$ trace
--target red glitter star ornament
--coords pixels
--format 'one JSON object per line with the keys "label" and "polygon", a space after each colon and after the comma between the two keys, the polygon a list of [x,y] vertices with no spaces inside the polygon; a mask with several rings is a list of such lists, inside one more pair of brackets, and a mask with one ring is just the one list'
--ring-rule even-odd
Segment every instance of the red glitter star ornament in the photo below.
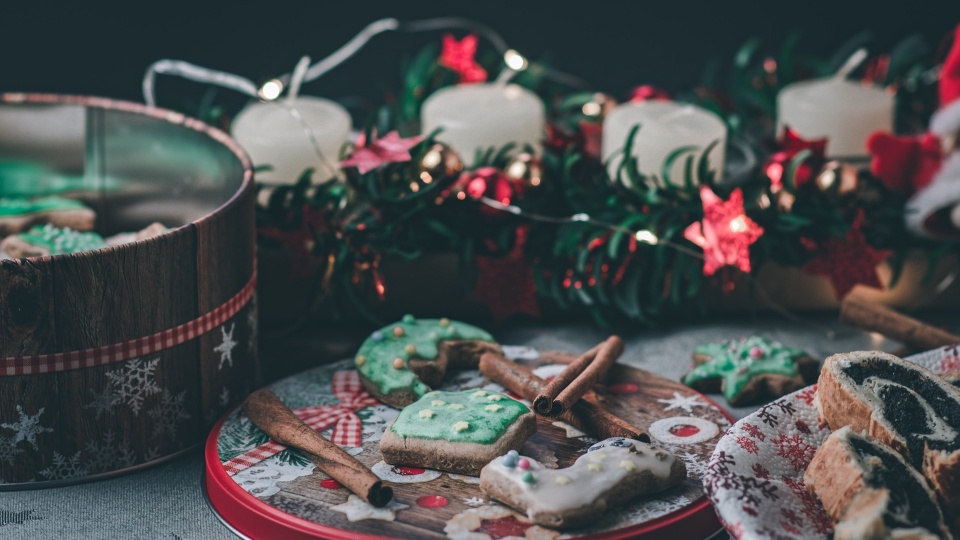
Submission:
{"label": "red glitter star ornament", "polygon": [[825,276],[830,281],[838,299],[842,299],[858,284],[882,289],[883,285],[876,272],[876,267],[890,257],[891,251],[873,249],[866,241],[862,228],[864,217],[861,211],[843,238],[831,238],[816,244],[811,241],[804,242],[810,248],[817,251],[815,257],[802,268],[805,273]]}
{"label": "red glitter star ornament", "polygon": [[421,142],[425,137],[419,136],[404,138],[400,138],[397,131],[393,131],[369,144],[355,148],[351,156],[339,164],[341,168],[356,167],[361,174],[368,172],[389,163],[406,162],[412,159],[409,150]]}
{"label": "red glitter star ornament", "polygon": [[525,538],[527,529],[534,526],[530,523],[519,520],[515,515],[511,514],[506,516],[494,519],[482,519],[479,527],[474,532],[486,533],[493,540],[497,540],[514,537]]}
{"label": "red glitter star ornament", "polygon": [[727,201],[723,201],[706,184],[699,189],[704,211],[704,219],[690,224],[684,232],[684,238],[703,248],[704,254],[703,274],[709,276],[715,274],[723,266],[734,266],[747,273],[751,271],[749,246],[758,240],[763,233],[763,228],[746,216],[743,204],[743,194],[740,188],[734,190]]}
{"label": "red glitter star ornament", "polygon": [[443,37],[441,55],[439,61],[441,65],[457,73],[460,79],[460,83],[473,83],[482,82],[487,79],[487,73],[475,60],[478,42],[477,36],[471,34],[458,41],[453,35],[448,34]]}
{"label": "red glitter star ornament", "polygon": [[514,315],[521,314],[539,318],[541,313],[537,299],[533,269],[524,256],[524,247],[527,240],[528,228],[518,227],[516,233],[516,239],[513,249],[504,257],[476,257],[478,279],[472,293],[478,302],[488,308],[495,324],[499,325]]}

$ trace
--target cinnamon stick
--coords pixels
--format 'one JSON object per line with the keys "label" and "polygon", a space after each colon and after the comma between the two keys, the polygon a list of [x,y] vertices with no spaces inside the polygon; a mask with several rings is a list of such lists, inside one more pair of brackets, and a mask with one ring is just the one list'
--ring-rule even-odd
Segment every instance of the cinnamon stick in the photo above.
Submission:
{"label": "cinnamon stick", "polygon": [[605,341],[592,349],[570,364],[541,391],[533,401],[534,410],[541,415],[549,417],[556,417],[568,410],[607,373],[610,367],[622,354],[624,346],[622,340],[616,336],[611,336]]}
{"label": "cinnamon stick", "polygon": [[253,423],[275,441],[302,451],[323,471],[342,485],[371,504],[380,507],[384,506],[393,498],[392,488],[383,486],[382,481],[364,465],[305,424],[269,389],[261,389],[250,395],[244,403],[243,410]]}
{"label": "cinnamon stick", "polygon": [[960,343],[960,337],[934,326],[929,325],[898,312],[881,304],[864,299],[858,295],[852,294],[844,298],[841,304],[840,315],[840,320],[866,330],[874,331],[920,350],[928,350]]}
{"label": "cinnamon stick", "polygon": [[[646,433],[602,408],[595,396],[588,394],[578,401],[567,411],[559,416],[559,419],[601,440],[613,437],[629,438],[649,443],[650,439]],[[528,400],[533,400],[546,386],[546,382],[526,367],[508,359],[502,353],[490,352],[482,355],[480,361],[480,371],[486,377]]]}

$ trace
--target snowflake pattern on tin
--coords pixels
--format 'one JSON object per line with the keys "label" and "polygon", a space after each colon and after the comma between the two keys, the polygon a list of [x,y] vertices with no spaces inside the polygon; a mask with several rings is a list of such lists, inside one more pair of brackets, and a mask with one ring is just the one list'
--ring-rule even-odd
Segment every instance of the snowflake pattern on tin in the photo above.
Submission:
{"label": "snowflake pattern on tin", "polygon": [[120,440],[113,431],[107,431],[99,442],[88,441],[83,451],[84,459],[84,465],[90,474],[130,467],[134,465],[137,461],[135,453],[127,439]]}
{"label": "snowflake pattern on tin", "polygon": [[43,427],[40,423],[40,417],[46,408],[41,407],[35,415],[27,415],[19,404],[16,407],[19,418],[17,422],[0,424],[0,427],[13,431],[13,442],[16,444],[24,441],[31,445],[35,450],[38,449],[36,442],[36,437],[44,433],[53,433],[53,428]]}
{"label": "snowflake pattern on tin", "polygon": [[47,480],[62,480],[87,476],[90,471],[82,464],[80,451],[72,456],[65,456],[54,450],[53,457],[53,463],[38,473]]}
{"label": "snowflake pattern on tin", "polygon": [[12,466],[15,464],[16,457],[24,451],[17,446],[16,442],[12,436],[9,437],[0,435],[0,461],[5,462]]}
{"label": "snowflake pattern on tin", "polygon": [[234,340],[233,335],[235,328],[235,323],[231,323],[229,331],[227,330],[225,325],[220,326],[222,337],[221,343],[216,347],[214,348],[214,352],[221,354],[218,366],[218,370],[222,370],[225,363],[229,364],[232,369],[233,365],[233,361],[232,357],[233,349],[239,344]]}
{"label": "snowflake pattern on tin", "polygon": [[160,392],[161,390],[155,378],[155,373],[160,357],[155,358],[146,360],[135,358],[125,362],[122,368],[106,373],[114,396],[116,404],[126,404],[135,415],[138,416],[146,397]]}
{"label": "snowflake pattern on tin", "polygon": [[186,390],[176,395],[171,394],[168,390],[164,389],[160,402],[155,407],[150,409],[147,413],[152,419],[153,430],[150,435],[154,438],[159,438],[166,435],[172,438],[176,435],[179,425],[190,417],[186,410],[185,404]]}
{"label": "snowflake pattern on tin", "polygon": [[84,409],[93,409],[95,413],[95,417],[98,421],[103,413],[111,413],[114,406],[118,403],[119,399],[111,390],[108,385],[99,392],[92,389],[90,391],[93,397],[88,404],[84,405]]}
{"label": "snowflake pattern on tin", "polygon": [[689,395],[685,396],[674,390],[672,398],[664,399],[657,399],[657,401],[665,405],[664,410],[667,411],[675,409],[681,409],[687,413],[692,413],[694,407],[706,407],[710,406],[706,402],[702,401],[698,395]]}

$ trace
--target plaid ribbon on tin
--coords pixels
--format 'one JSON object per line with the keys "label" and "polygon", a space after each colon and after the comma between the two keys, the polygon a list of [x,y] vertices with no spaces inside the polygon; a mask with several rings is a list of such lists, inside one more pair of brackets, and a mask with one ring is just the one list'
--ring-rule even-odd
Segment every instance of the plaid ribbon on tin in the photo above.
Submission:
{"label": "plaid ribbon on tin", "polygon": [[[332,387],[333,394],[340,400],[340,404],[308,407],[292,411],[310,427],[318,432],[334,426],[332,442],[341,446],[358,447],[362,445],[362,422],[355,412],[363,408],[380,403],[363,389],[357,372],[353,370],[336,371],[333,376]],[[271,440],[221,464],[228,475],[232,476],[284,450],[286,446]]]}
{"label": "plaid ribbon on tin", "polygon": [[250,281],[235,295],[222,305],[198,318],[173,328],[148,336],[106,346],[58,353],[7,357],[0,358],[0,376],[14,376],[65,371],[105,365],[137,358],[171,348],[194,339],[220,326],[230,319],[248,303],[255,290],[257,273],[255,269]]}

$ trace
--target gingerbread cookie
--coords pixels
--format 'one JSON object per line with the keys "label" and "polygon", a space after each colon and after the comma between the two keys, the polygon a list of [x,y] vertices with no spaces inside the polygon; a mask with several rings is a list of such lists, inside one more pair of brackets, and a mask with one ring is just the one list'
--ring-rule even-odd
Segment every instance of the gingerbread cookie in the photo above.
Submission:
{"label": "gingerbread cookie", "polygon": [[817,451],[804,474],[804,482],[810,492],[819,498],[827,512],[835,522],[835,536],[836,540],[875,538],[951,538],[935,495],[928,486],[924,478],[896,453],[882,444],[855,433],[847,426],[830,435]]}
{"label": "gingerbread cookie", "polygon": [[477,327],[447,319],[417,319],[407,314],[400,322],[385,327],[373,333],[361,346],[355,358],[355,363],[364,387],[375,397],[386,404],[399,408],[409,405],[430,391],[430,387],[440,385],[447,368],[477,368],[481,354],[487,351],[499,349],[490,334]]}
{"label": "gingerbread cookie", "polygon": [[430,391],[418,401],[403,409],[381,438],[380,450],[387,464],[421,467],[474,476],[494,458],[508,451],[521,448],[525,440],[536,431],[536,421],[533,413],[523,404],[501,393],[481,390],[458,392]]}
{"label": "gingerbread cookie", "polygon": [[701,392],[713,393],[721,392],[732,406],[748,405],[762,402],[785,395],[815,382],[818,371],[819,363],[802,350],[784,346],[778,342],[757,336],[698,346],[694,352],[693,357],[696,367],[681,378],[683,383]]}
{"label": "gingerbread cookie", "polygon": [[94,212],[81,203],[77,201],[60,197],[45,197],[36,199],[18,198],[0,198],[0,238],[25,231],[32,226],[47,223],[51,224],[56,227],[69,228],[74,230],[85,231],[93,228],[96,216]]}
{"label": "gingerbread cookie", "polygon": [[108,246],[99,234],[92,232],[81,232],[66,228],[58,228],[51,224],[46,225],[34,227],[27,232],[7,237],[0,244],[0,249],[14,258],[36,257],[63,254],[68,254],[100,249]]}
{"label": "gingerbread cookie", "polygon": [[494,460],[481,470],[481,488],[487,495],[523,512],[535,523],[552,528],[572,528],[598,520],[607,510],[628,502],[635,497],[665,490],[683,481],[687,477],[685,463],[669,452],[635,440],[620,438],[610,438],[594,445],[570,467],[563,469],[548,469],[535,460],[510,452]]}

